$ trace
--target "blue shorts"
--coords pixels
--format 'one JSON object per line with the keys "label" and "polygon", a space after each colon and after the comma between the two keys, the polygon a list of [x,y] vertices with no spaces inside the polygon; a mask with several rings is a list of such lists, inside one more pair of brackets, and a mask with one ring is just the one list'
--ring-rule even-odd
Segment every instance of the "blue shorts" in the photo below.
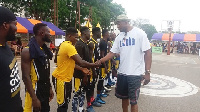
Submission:
{"label": "blue shorts", "polygon": [[130,104],[133,105],[137,104],[137,101],[139,97],[140,90],[142,78],[142,76],[126,75],[122,74],[118,74],[117,77],[117,82],[115,91],[115,95],[117,98],[124,99],[130,99]]}

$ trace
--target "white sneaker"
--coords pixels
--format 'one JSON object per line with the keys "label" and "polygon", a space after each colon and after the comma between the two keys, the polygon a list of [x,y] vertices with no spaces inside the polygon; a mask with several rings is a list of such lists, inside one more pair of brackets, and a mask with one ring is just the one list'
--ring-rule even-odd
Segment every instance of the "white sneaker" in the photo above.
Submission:
{"label": "white sneaker", "polygon": [[111,91],[113,89],[110,89],[104,86],[104,89],[107,91]]}
{"label": "white sneaker", "polygon": [[112,85],[111,87],[116,87],[116,85]]}

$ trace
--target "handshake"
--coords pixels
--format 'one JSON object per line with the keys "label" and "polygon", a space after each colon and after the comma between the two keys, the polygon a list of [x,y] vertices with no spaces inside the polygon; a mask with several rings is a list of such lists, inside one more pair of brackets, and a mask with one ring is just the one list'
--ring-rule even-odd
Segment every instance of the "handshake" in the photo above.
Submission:
{"label": "handshake", "polygon": [[94,63],[99,66],[102,64],[102,61],[100,60],[98,60]]}
{"label": "handshake", "polygon": [[89,67],[93,67],[97,68],[101,66],[102,62],[101,60],[98,60],[94,63],[89,63]]}
{"label": "handshake", "polygon": [[84,68],[80,67],[82,68],[78,70],[81,70],[84,74],[91,75],[90,70],[86,68],[99,68],[101,66],[102,62],[101,60],[97,60],[95,63],[91,63],[85,62],[88,64],[83,67]]}
{"label": "handshake", "polygon": [[[91,72],[91,70],[87,68],[82,68],[82,66],[80,70],[84,73],[83,84],[86,85],[88,81],[88,78],[86,77],[93,75],[94,77],[98,77],[97,76],[95,72]],[[100,64],[102,63],[101,60],[98,60],[94,63],[89,63],[89,65],[92,69],[93,67],[97,68],[102,65]]]}

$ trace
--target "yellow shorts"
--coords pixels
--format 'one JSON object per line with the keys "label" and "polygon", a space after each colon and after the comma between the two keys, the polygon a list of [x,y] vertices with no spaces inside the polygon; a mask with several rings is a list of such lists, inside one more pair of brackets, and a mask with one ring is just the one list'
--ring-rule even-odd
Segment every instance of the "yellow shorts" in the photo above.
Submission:
{"label": "yellow shorts", "polygon": [[104,79],[106,78],[107,74],[105,72],[105,68],[101,68],[101,78]]}

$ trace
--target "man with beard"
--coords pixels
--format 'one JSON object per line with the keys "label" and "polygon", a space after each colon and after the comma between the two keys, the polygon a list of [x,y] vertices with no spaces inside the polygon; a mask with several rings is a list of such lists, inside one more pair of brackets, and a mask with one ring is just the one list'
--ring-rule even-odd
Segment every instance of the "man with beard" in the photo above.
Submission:
{"label": "man with beard", "polygon": [[[117,36],[113,45],[113,46],[108,54],[97,62],[95,63],[103,63],[112,58],[118,54],[120,54],[120,63],[118,71],[116,88],[115,95],[118,98],[122,99],[122,104],[123,112],[128,112],[129,101],[130,101],[131,107],[131,112],[138,112],[138,108],[137,101],[139,97],[141,82],[143,78],[144,80],[144,85],[148,84],[150,81],[150,71],[152,59],[151,49],[149,41],[145,32],[138,28],[134,27],[130,25],[130,19],[125,15],[121,15],[117,17],[117,21],[116,22],[117,26],[120,31],[119,35]],[[145,73],[144,77],[142,74]]]}
{"label": "man with beard", "polygon": [[0,111],[3,112],[21,112],[23,111],[22,104],[20,96],[20,80],[18,67],[16,59],[13,54],[7,43],[7,41],[11,41],[15,40],[15,33],[17,30],[16,24],[17,24],[16,18],[14,14],[9,10],[7,8],[1,7],[0,8],[0,63],[0,91]]}
{"label": "man with beard", "polygon": [[26,89],[25,103],[24,112],[31,112],[32,110],[35,112],[49,112],[50,110],[49,102],[53,99],[53,93],[50,81],[50,64],[49,60],[52,59],[53,54],[52,53],[48,48],[45,43],[46,42],[51,42],[50,37],[50,31],[46,24],[41,23],[37,23],[33,28],[33,31],[35,35],[35,37],[31,38],[27,48],[23,49],[21,57],[22,76]]}

